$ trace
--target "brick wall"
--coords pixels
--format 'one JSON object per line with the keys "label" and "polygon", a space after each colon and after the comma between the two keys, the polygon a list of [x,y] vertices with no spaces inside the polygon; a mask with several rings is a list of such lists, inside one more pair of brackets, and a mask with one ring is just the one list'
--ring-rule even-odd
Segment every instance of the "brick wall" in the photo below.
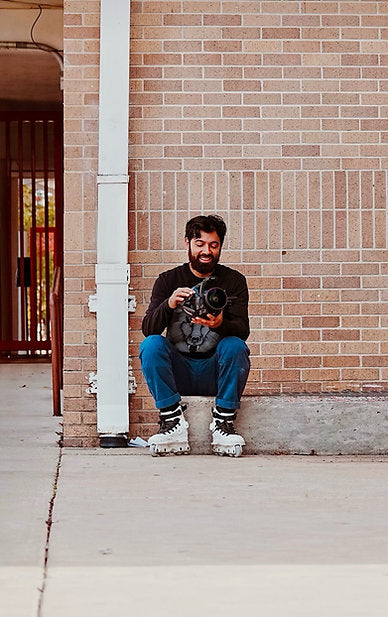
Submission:
{"label": "brick wall", "polygon": [[[246,395],[312,392],[366,392],[387,390],[388,380],[386,178],[388,158],[388,4],[384,2],[321,1],[317,2],[277,1],[196,1],[132,2],[131,59],[130,261],[132,265],[132,284],[138,300],[137,314],[131,317],[131,354],[137,359],[141,322],[155,277],[161,271],[186,260],[182,236],[186,219],[199,213],[216,211],[225,217],[229,230],[222,259],[247,275],[250,295],[252,369]],[[131,433],[146,436],[153,432],[157,415],[135,358],[134,365],[138,386],[137,395],[131,398]]]}
{"label": "brick wall", "polygon": [[96,187],[98,129],[99,1],[85,1],[69,0],[64,2],[64,47],[65,59],[64,82],[64,140],[65,172],[64,197],[64,241],[65,245],[64,262],[65,289],[64,298],[64,444],[71,446],[86,446],[97,445],[96,430],[96,396],[86,393],[89,373],[96,371],[96,344],[95,315],[90,313],[88,307],[88,296],[95,292],[94,275],[94,265],[96,261]]}
{"label": "brick wall", "polygon": [[[156,275],[186,259],[182,236],[186,219],[199,213],[220,212],[225,218],[229,229],[222,260],[246,274],[250,291],[252,369],[246,395],[312,392],[370,392],[388,389],[386,170],[388,159],[388,3],[379,1],[185,1],[155,0],[131,2],[130,210],[129,259],[138,308],[130,318],[130,346],[138,388],[131,400],[131,434],[146,437],[154,431],[157,417],[137,361],[141,322]],[[95,317],[88,312],[87,299],[94,292],[98,63],[98,1],[65,1],[65,262],[66,266],[65,353],[65,444],[70,445],[96,444],[95,396],[85,393],[89,371],[95,370]]]}

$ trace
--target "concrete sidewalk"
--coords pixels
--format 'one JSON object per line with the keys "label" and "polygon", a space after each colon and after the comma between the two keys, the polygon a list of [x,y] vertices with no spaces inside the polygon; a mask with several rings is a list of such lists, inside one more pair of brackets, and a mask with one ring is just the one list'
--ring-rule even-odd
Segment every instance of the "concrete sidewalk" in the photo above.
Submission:
{"label": "concrete sidewalk", "polygon": [[50,365],[0,365],[2,470],[0,617],[138,617],[240,616],[245,617],[388,617],[388,488],[388,457],[247,456],[237,459],[201,455],[160,458],[151,458],[146,450],[63,449],[57,444],[59,421],[51,416]]}

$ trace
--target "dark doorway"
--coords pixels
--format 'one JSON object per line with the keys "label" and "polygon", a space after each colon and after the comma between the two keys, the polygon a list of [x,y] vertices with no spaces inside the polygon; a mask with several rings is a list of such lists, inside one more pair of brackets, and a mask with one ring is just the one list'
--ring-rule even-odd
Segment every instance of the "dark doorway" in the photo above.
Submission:
{"label": "dark doorway", "polygon": [[6,358],[47,357],[50,351],[50,292],[56,270],[63,273],[63,133],[61,113],[53,111],[43,112],[18,112],[0,111],[0,357]]}

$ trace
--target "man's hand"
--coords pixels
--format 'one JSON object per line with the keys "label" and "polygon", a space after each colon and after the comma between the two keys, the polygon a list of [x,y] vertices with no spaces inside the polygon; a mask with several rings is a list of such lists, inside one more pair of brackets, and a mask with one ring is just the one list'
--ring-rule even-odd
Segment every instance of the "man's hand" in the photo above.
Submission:
{"label": "man's hand", "polygon": [[172,309],[174,309],[188,298],[194,293],[193,289],[185,287],[177,288],[173,293],[168,300],[168,306]]}
{"label": "man's hand", "polygon": [[192,319],[192,323],[199,324],[209,327],[211,329],[215,329],[219,327],[222,323],[223,321],[223,314],[222,312],[214,316],[208,312],[206,320],[205,318],[196,317]]}

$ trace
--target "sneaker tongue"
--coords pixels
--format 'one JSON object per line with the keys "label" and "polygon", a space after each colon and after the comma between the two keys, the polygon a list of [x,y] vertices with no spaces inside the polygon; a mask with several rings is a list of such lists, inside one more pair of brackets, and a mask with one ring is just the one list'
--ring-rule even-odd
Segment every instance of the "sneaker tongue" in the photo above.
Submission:
{"label": "sneaker tongue", "polygon": [[179,417],[169,420],[161,419],[159,423],[160,427],[158,433],[164,433],[171,432],[179,423]]}
{"label": "sneaker tongue", "polygon": [[226,434],[235,434],[235,430],[233,422],[225,420],[221,421],[217,420],[217,427],[220,431],[225,433]]}

